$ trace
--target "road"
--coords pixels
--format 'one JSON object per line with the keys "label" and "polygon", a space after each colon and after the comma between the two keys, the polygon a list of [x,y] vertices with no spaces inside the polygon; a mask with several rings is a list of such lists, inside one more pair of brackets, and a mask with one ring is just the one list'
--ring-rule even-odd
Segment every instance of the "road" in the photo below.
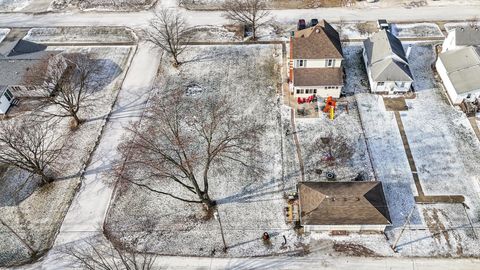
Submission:
{"label": "road", "polygon": [[[333,8],[323,9],[277,10],[272,10],[272,14],[276,20],[286,23],[290,22],[293,23],[300,18],[323,18],[329,21],[337,21],[341,20],[350,21],[370,21],[382,18],[394,21],[426,21],[449,20],[462,20],[471,19],[480,14],[480,5],[475,6],[456,6],[453,13],[451,7],[423,7],[411,9],[407,9],[400,7],[377,9]],[[142,11],[140,12],[110,12],[106,13],[98,12],[79,12],[35,14],[11,13],[4,13],[0,14],[0,27],[34,27],[57,26],[125,26],[133,28],[139,28],[147,26],[148,22],[153,16],[153,11]],[[189,11],[181,9],[191,26],[197,25],[222,24],[229,23],[223,16],[221,12],[195,11]],[[164,5],[170,6],[170,2]]]}

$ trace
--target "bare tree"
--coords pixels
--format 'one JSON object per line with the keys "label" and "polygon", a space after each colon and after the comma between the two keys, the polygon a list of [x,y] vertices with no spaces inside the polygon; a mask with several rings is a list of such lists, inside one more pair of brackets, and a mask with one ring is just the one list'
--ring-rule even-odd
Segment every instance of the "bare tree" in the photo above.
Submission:
{"label": "bare tree", "polygon": [[307,154],[307,159],[312,160],[319,154],[321,155],[321,158],[317,160],[316,166],[319,162],[325,161],[332,165],[336,162],[343,162],[351,158],[354,153],[354,151],[348,139],[344,136],[340,134],[330,134],[324,137],[319,137],[314,141]]}
{"label": "bare tree", "polygon": [[[209,175],[213,167],[221,169],[226,167],[227,162],[234,162],[246,167],[252,172],[260,172],[257,165],[260,161],[260,153],[258,149],[258,141],[265,128],[264,124],[259,122],[252,116],[242,116],[234,105],[225,97],[206,94],[191,96],[186,95],[184,91],[176,90],[167,95],[155,97],[151,104],[146,120],[141,125],[134,125],[131,129],[132,137],[121,144],[120,151],[126,161],[120,174],[121,178],[158,194],[162,194],[189,203],[203,203],[208,209],[216,204],[209,194]],[[170,181],[174,185],[178,184],[179,192],[157,188],[166,186],[163,181]]]}
{"label": "bare tree", "polygon": [[240,23],[252,28],[253,39],[257,38],[256,34],[258,29],[268,23],[270,16],[270,12],[266,8],[266,4],[264,0],[228,0],[221,6],[224,11],[224,17],[235,22]]}
{"label": "bare tree", "polygon": [[148,41],[159,47],[173,57],[174,65],[177,66],[181,64],[178,58],[185,50],[190,39],[190,29],[184,18],[180,13],[164,8],[154,13],[154,18],[150,20],[148,28],[144,32],[144,38]]}
{"label": "bare tree", "polygon": [[132,252],[119,248],[103,240],[99,240],[95,241],[90,239],[83,242],[85,243],[68,246],[60,252],[71,257],[76,265],[84,269],[125,270],[147,270],[154,269],[154,264],[157,256],[146,254],[148,253]]}
{"label": "bare tree", "polygon": [[54,163],[65,148],[65,144],[63,138],[53,132],[53,125],[49,122],[36,122],[32,119],[27,118],[17,121],[9,121],[0,123],[0,163],[17,167],[33,174],[40,176],[43,184],[49,183],[53,181],[53,177],[49,174],[53,169]]}
{"label": "bare tree", "polygon": [[80,109],[88,107],[87,100],[96,87],[96,83],[93,75],[99,71],[96,64],[91,55],[87,54],[74,53],[72,54],[61,54],[46,58],[28,71],[24,76],[24,80],[27,85],[33,85],[41,89],[41,94],[45,99],[45,103],[43,107],[48,107],[53,104],[61,108],[59,111],[53,111],[49,109],[44,110],[47,114],[60,117],[71,117],[73,120],[72,127],[77,127],[83,122],[79,115]]}

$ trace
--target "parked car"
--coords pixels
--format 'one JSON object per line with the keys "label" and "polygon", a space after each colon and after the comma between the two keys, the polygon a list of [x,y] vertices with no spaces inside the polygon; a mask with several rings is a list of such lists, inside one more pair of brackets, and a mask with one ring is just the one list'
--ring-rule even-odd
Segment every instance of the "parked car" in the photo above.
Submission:
{"label": "parked car", "polygon": [[310,27],[316,26],[318,23],[318,19],[311,19],[310,23]]}
{"label": "parked car", "polygon": [[377,21],[377,25],[378,29],[383,30],[384,30],[384,29],[388,31],[390,30],[390,26],[388,22],[386,22],[388,21],[384,19],[380,19]]}
{"label": "parked car", "polygon": [[304,19],[300,19],[298,22],[297,26],[297,30],[302,30],[306,28],[306,23]]}

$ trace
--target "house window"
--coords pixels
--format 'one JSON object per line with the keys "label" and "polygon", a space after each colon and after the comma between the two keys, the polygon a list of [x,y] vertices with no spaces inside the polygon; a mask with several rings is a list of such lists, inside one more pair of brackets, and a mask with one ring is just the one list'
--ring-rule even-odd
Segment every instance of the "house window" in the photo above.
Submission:
{"label": "house window", "polygon": [[384,86],[385,82],[377,82],[377,86]]}
{"label": "house window", "polygon": [[296,93],[299,94],[304,94],[304,89],[297,89]]}
{"label": "house window", "polygon": [[307,60],[297,60],[297,67],[306,67],[307,63]]}
{"label": "house window", "polygon": [[317,93],[317,89],[313,89],[313,94],[316,94]]}
{"label": "house window", "polygon": [[8,101],[10,102],[13,98],[13,96],[9,90],[6,90],[4,94]]}
{"label": "house window", "polygon": [[326,66],[328,67],[332,67],[334,64],[334,59],[329,59],[327,60],[326,61]]}

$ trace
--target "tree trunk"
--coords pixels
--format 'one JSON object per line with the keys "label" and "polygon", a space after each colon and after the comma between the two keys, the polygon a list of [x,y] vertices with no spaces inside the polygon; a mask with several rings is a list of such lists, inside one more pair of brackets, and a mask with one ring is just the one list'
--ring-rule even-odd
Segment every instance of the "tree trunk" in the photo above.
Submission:
{"label": "tree trunk", "polygon": [[41,177],[42,184],[47,184],[53,182],[54,179],[53,178],[48,176],[42,171],[38,171],[35,173]]}
{"label": "tree trunk", "polygon": [[172,55],[174,59],[174,66],[178,67],[180,64],[179,60],[178,62],[177,54],[176,53],[172,53]]}
{"label": "tree trunk", "polygon": [[207,209],[209,209],[216,205],[216,202],[209,197],[208,193],[204,192],[203,191],[200,197],[200,198],[202,202]]}
{"label": "tree trunk", "polygon": [[73,123],[72,128],[76,128],[80,125],[81,121],[82,120],[78,117],[77,113],[73,112],[71,114],[73,118]]}

